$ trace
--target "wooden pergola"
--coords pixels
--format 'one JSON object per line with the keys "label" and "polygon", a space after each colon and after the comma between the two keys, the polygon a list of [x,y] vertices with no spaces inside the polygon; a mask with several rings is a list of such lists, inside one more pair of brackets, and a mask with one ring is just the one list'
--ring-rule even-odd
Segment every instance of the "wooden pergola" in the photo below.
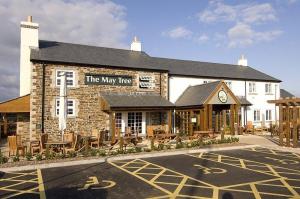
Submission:
{"label": "wooden pergola", "polygon": [[[267,102],[272,103],[279,107],[279,145],[281,146],[294,147],[298,147],[299,136],[300,126],[300,98],[283,98],[285,99],[274,100],[270,100]],[[292,138],[292,142],[291,144],[291,140]]]}

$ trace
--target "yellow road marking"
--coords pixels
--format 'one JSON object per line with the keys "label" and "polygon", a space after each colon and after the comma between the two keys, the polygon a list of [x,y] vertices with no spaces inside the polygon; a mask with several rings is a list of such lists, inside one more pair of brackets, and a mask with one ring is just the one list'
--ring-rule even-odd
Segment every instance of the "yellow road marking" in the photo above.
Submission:
{"label": "yellow road marking", "polygon": [[260,195],[258,191],[255,186],[255,184],[251,183],[250,186],[253,193],[256,199],[261,199]]}
{"label": "yellow road marking", "polygon": [[246,166],[244,162],[244,160],[240,159],[240,163],[242,168],[246,168]]}
{"label": "yellow road marking", "polygon": [[178,196],[184,185],[187,181],[188,180],[188,176],[184,176],[183,178],[177,187],[175,191],[174,191],[172,196],[175,198],[177,196]]}
{"label": "yellow road marking", "polygon": [[295,196],[299,196],[299,194],[284,180],[286,179],[281,178],[280,180],[291,193]]}
{"label": "yellow road marking", "polygon": [[222,160],[222,156],[220,155],[218,155],[218,162],[221,162]]}
{"label": "yellow road marking", "polygon": [[166,170],[165,168],[163,169],[155,176],[149,181],[152,182],[153,182],[159,178]]}
{"label": "yellow road marking", "polygon": [[38,186],[40,194],[40,199],[46,199],[46,197],[44,185],[41,171],[40,169],[37,169],[38,181],[39,186]]}

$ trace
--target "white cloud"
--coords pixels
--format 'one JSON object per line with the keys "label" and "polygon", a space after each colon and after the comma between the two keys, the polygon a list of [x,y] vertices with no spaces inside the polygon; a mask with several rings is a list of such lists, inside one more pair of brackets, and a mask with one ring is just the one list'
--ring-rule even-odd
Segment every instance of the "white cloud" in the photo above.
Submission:
{"label": "white cloud", "polygon": [[[125,19],[126,11],[125,7],[112,2],[108,0],[70,0],[66,1],[62,0],[50,0],[46,1],[32,0],[0,0],[0,21],[1,25],[0,38],[0,72],[1,76],[0,91],[0,101],[5,98],[18,95],[19,61],[19,41],[20,33],[19,24],[21,20],[26,20],[26,15],[32,15],[34,22],[39,23],[40,27],[39,31],[41,40],[42,39],[78,43],[103,46],[127,48],[127,45],[122,42],[126,35],[127,27],[127,23]],[[15,77],[14,81],[7,80],[7,77],[11,78],[10,75]],[[9,85],[3,86],[5,82],[9,82]]]}
{"label": "white cloud", "polygon": [[182,26],[178,26],[168,31],[162,33],[162,35],[167,36],[173,39],[185,38],[189,38],[193,33],[188,29]]}
{"label": "white cloud", "polygon": [[228,43],[228,47],[232,48],[237,47],[245,47],[257,42],[266,42],[274,40],[277,37],[282,34],[282,31],[278,30],[276,30],[260,32],[253,30],[251,26],[247,24],[242,23],[238,23],[233,27],[228,30],[227,34],[229,42]]}
{"label": "white cloud", "polygon": [[269,21],[273,21],[276,20],[276,13],[274,9],[271,4],[267,3],[257,4],[247,4],[229,5],[225,4],[221,1],[213,1],[205,10],[197,14],[200,22],[208,23],[219,22],[233,22],[256,23],[261,23]]}
{"label": "white cloud", "polygon": [[203,43],[209,40],[209,37],[205,34],[203,34],[196,38],[196,39],[199,43]]}

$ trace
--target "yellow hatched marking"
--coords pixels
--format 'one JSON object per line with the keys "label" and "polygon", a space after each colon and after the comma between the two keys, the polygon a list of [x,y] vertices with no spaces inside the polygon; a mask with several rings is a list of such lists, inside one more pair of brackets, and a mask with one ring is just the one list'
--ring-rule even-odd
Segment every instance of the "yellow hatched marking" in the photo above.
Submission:
{"label": "yellow hatched marking", "polygon": [[218,162],[221,162],[222,160],[222,156],[220,155],[218,155]]}
{"label": "yellow hatched marking", "polygon": [[250,186],[253,193],[256,199],[261,199],[260,195],[255,185],[256,184],[251,183]]}
{"label": "yellow hatched marking", "polygon": [[289,191],[295,196],[300,196],[289,184],[284,180],[286,179],[281,178],[280,180]]}
{"label": "yellow hatched marking", "polygon": [[[145,170],[146,169],[150,166],[151,167],[156,167],[161,169],[160,173],[154,174],[148,174],[155,177],[149,180],[142,177],[141,175],[145,174],[145,172],[142,173],[134,172],[128,170],[124,167],[123,166],[118,164],[118,162],[110,162],[108,163],[132,175],[158,189],[168,195],[166,196],[167,195],[152,198],[174,198],[178,197],[199,198],[205,198],[207,197],[193,196],[189,196],[180,194],[180,190],[181,191],[183,187],[188,187],[203,188],[210,189],[214,194],[214,188],[218,188],[217,187],[208,183],[198,180],[186,175],[161,166],[156,164],[145,161],[146,160],[137,159],[137,161],[142,161],[146,165],[142,166]],[[172,182],[167,182],[157,181],[161,176],[165,176],[176,177],[180,178],[182,180],[178,183]],[[161,185],[173,185],[177,186],[175,190],[173,192],[166,189],[160,186]],[[186,184],[188,180],[192,180],[197,182],[201,184],[200,185],[196,185]],[[171,175],[167,174],[163,174],[167,172],[172,173]]]}

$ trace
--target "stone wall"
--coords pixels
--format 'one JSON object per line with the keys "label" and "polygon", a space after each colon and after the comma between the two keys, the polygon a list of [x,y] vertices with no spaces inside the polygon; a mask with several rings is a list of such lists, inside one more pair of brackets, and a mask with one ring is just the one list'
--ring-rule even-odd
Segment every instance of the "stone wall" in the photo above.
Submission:
{"label": "stone wall", "polygon": [[[126,70],[104,67],[72,66],[63,65],[47,64],[45,74],[46,74],[45,85],[45,107],[44,125],[46,133],[50,133],[54,136],[58,136],[58,118],[55,114],[55,101],[59,95],[59,87],[55,87],[55,76],[56,70],[71,70],[75,72],[75,86],[68,88],[68,99],[75,99],[76,115],[73,117],[68,117],[67,122],[67,130],[70,131],[80,132],[84,131],[88,132],[95,128],[100,130],[109,128],[109,115],[106,113],[100,110],[100,92],[131,93],[151,93],[159,94],[167,99],[168,95],[168,75],[167,73],[132,70]],[[32,79],[30,123],[31,139],[35,139],[38,134],[41,133],[42,98],[42,77],[43,69],[42,64],[36,63],[33,64]],[[95,85],[85,85],[85,74],[89,73],[96,74],[119,75],[125,75],[132,76],[133,80],[133,86],[127,86]],[[155,88],[150,90],[140,89],[138,85],[138,77],[140,74],[147,75],[154,75],[155,79]]]}
{"label": "stone wall", "polygon": [[21,135],[22,139],[24,142],[28,142],[30,139],[30,114],[28,113],[18,113],[17,116],[17,135]]}

